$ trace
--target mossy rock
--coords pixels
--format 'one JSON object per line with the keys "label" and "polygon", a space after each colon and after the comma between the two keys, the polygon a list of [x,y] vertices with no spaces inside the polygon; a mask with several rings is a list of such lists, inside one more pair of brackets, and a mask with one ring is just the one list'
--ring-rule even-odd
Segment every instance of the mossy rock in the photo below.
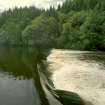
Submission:
{"label": "mossy rock", "polygon": [[62,90],[54,90],[58,97],[59,96],[57,99],[64,105],[85,105],[83,101],[80,96],[76,93]]}

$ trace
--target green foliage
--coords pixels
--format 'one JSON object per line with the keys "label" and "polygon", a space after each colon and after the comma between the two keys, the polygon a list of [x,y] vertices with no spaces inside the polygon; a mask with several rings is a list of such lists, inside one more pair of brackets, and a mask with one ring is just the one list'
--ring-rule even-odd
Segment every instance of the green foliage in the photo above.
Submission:
{"label": "green foliage", "polygon": [[39,16],[41,12],[42,11],[35,8],[36,7],[32,7],[28,8],[26,7],[24,8],[16,8],[13,10],[4,11],[1,15],[0,18],[0,44],[7,45],[21,45],[23,44],[22,39],[22,34],[21,34],[25,27],[31,23],[32,19],[33,19],[38,16]]}
{"label": "green foliage", "polygon": [[88,14],[86,13],[84,12],[86,11],[82,11],[80,12],[74,13],[73,12],[72,17],[70,13],[67,15],[70,15],[70,18],[68,19],[67,20],[63,25],[63,29],[62,34],[59,38],[58,46],[60,47],[60,46],[65,48],[80,49],[84,49],[85,48],[85,44],[83,44],[84,38],[85,40],[85,35],[83,31],[81,29],[82,26],[86,20]]}
{"label": "green foliage", "polygon": [[63,6],[58,8],[60,18],[60,22],[62,23],[63,28],[61,36],[58,39],[58,47],[63,48],[77,49],[86,50],[105,50],[105,29],[104,31],[105,25],[105,14],[104,9],[105,1],[103,0],[67,0],[67,1],[63,3]]}
{"label": "green foliage", "polygon": [[51,47],[58,48],[76,49],[83,50],[105,50],[105,1],[103,0],[66,0],[61,6],[60,4],[56,10],[54,7],[50,7],[48,10],[44,10],[38,9],[34,7],[14,8],[13,10],[10,9],[1,13],[0,16],[0,44],[9,45],[18,45],[35,46],[43,48],[53,48]]}
{"label": "green foliage", "polygon": [[59,33],[59,29],[58,29],[59,27],[57,22],[55,18],[51,17],[46,17],[43,15],[40,16],[32,21],[31,25],[27,26],[23,32],[22,33],[22,38],[24,42],[24,44],[33,45],[37,45],[35,46],[47,48],[56,46],[56,38],[58,37]]}
{"label": "green foliage", "polygon": [[65,13],[66,12],[67,13],[73,10],[76,11],[87,10],[85,11],[89,10],[94,9],[98,3],[98,2],[102,0],[67,0],[63,3],[62,7],[60,7],[57,9]]}

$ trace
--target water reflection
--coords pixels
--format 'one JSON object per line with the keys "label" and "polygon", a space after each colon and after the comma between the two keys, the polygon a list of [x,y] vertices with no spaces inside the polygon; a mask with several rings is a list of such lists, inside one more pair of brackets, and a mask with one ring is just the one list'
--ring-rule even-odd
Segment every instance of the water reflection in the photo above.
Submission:
{"label": "water reflection", "polygon": [[[44,105],[49,105],[48,101],[45,94],[40,82],[40,78],[37,69],[37,63],[40,62],[41,59],[43,59],[43,55],[41,53],[39,56],[39,51],[32,48],[29,48],[27,51],[27,48],[6,48],[2,47],[4,48],[0,48],[0,105],[41,105],[44,103],[45,103]],[[33,82],[34,80],[34,84]]]}
{"label": "water reflection", "polygon": [[1,67],[4,72],[8,72],[10,76],[11,75],[15,77],[18,77],[22,79],[28,78],[27,79],[31,78],[31,71],[29,71],[29,70],[23,61],[24,60],[24,56],[25,56],[23,51],[22,53],[22,50],[18,48],[19,49],[11,48],[0,48],[0,69]]}

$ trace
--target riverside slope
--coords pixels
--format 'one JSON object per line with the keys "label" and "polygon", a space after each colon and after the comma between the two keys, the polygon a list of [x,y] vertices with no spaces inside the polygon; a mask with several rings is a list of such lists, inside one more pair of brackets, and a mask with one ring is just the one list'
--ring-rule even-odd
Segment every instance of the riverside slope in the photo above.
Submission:
{"label": "riverside slope", "polygon": [[52,50],[50,55],[48,56],[47,60],[49,63],[49,67],[48,69],[52,74],[51,78],[54,84],[56,89],[66,90],[68,91],[72,91],[77,93],[85,100],[86,104],[87,105],[105,105],[105,58],[105,54],[100,52],[95,52],[81,51],[57,50]]}

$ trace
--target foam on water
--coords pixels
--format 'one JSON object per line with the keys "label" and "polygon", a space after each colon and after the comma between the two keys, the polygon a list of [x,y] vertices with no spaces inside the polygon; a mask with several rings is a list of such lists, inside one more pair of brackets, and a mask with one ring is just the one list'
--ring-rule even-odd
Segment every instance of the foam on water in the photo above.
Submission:
{"label": "foam on water", "polygon": [[[98,61],[90,59],[86,59],[84,55],[84,59],[83,56],[83,55],[87,54],[87,55],[92,53],[94,56],[95,52],[79,51],[75,51],[57,50],[52,50],[51,54],[50,54],[47,59],[49,63],[50,61],[49,68],[50,72],[52,72],[52,74],[51,78],[53,81],[56,88],[59,89],[71,91],[76,92],[86,101],[91,103],[93,105],[105,105],[105,65],[100,61]],[[100,54],[96,54],[97,57]],[[91,105],[89,104],[87,103],[87,105]],[[101,54],[100,55],[101,57]]]}

